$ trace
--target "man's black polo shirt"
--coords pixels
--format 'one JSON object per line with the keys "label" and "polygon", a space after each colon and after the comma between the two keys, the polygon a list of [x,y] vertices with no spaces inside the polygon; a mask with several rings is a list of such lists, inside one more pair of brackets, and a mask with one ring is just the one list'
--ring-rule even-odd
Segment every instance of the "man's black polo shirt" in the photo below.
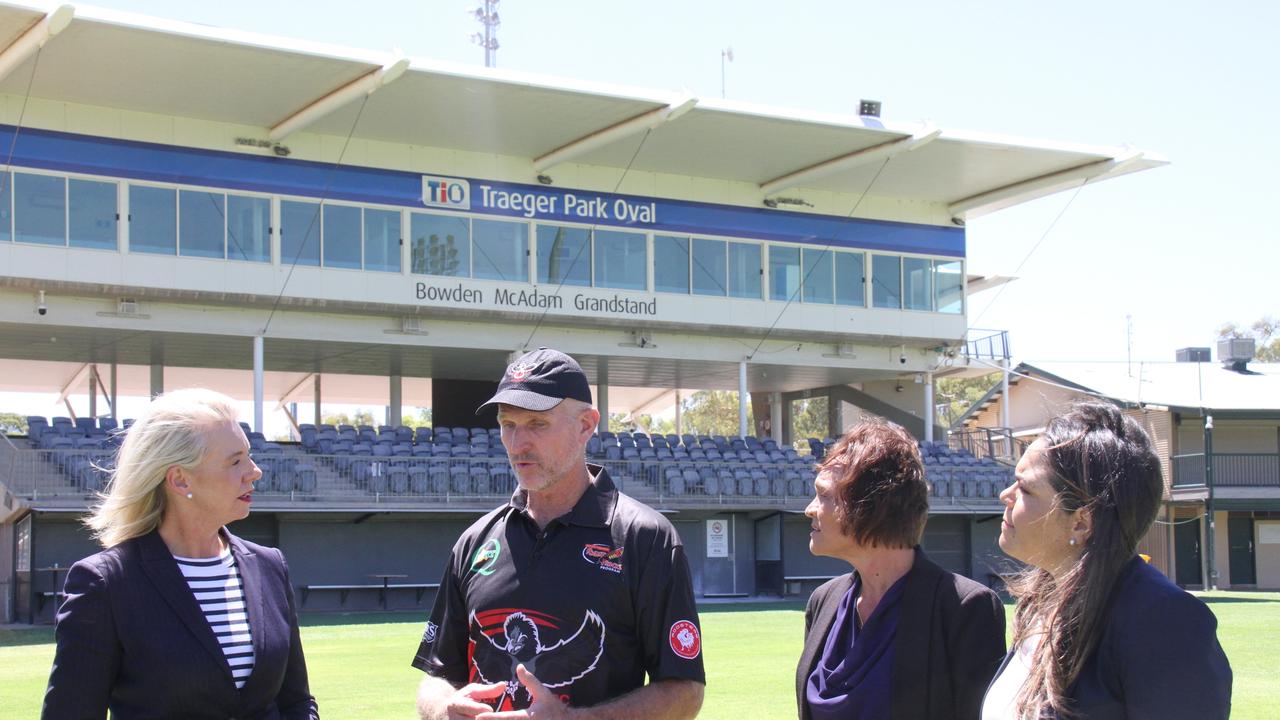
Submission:
{"label": "man's black polo shirt", "polygon": [[545,685],[572,706],[591,706],[615,698],[654,680],[675,678],[704,682],[700,632],[688,566],[679,536],[667,519],[649,507],[617,491],[604,468],[589,465],[593,481],[575,507],[540,531],[525,509],[525,491],[517,491],[510,502],[478,519],[455,544],[413,666],[455,684],[509,682],[497,709],[524,709],[531,700],[515,680],[515,666],[521,662]]}

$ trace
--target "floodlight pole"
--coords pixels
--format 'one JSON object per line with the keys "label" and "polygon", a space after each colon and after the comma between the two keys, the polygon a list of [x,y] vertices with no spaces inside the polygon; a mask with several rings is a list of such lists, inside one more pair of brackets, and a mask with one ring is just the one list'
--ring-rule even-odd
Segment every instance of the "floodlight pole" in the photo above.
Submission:
{"label": "floodlight pole", "polygon": [[1212,415],[1206,412],[1204,426],[1205,481],[1207,490],[1206,505],[1206,547],[1207,555],[1206,590],[1218,590],[1218,575],[1216,563],[1215,544],[1215,523],[1213,462],[1213,449],[1212,442],[1213,420]]}

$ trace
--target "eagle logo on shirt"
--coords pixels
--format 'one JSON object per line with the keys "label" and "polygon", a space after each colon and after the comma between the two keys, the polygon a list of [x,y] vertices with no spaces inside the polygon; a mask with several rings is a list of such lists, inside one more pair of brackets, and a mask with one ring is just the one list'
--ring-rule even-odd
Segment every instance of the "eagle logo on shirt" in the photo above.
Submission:
{"label": "eagle logo on shirt", "polygon": [[[559,619],[536,611],[528,610],[502,611],[470,614],[469,623],[472,646],[472,662],[475,679],[483,683],[506,682],[506,688],[496,710],[527,708],[532,699],[516,679],[515,667],[521,663],[549,689],[563,689],[593,671],[603,655],[606,628],[600,616],[593,611],[586,611],[579,627],[567,636],[560,632]],[[554,643],[543,639],[543,632],[560,634],[561,638]]]}

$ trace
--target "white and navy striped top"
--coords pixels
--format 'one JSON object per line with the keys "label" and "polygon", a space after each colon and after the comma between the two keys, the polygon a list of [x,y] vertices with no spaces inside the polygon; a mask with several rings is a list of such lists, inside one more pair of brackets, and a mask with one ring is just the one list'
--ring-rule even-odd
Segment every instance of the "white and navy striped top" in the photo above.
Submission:
{"label": "white and navy striped top", "polygon": [[218,558],[196,559],[173,556],[211,627],[230,665],[237,689],[242,689],[254,666],[254,655],[244,593],[239,572],[228,546]]}

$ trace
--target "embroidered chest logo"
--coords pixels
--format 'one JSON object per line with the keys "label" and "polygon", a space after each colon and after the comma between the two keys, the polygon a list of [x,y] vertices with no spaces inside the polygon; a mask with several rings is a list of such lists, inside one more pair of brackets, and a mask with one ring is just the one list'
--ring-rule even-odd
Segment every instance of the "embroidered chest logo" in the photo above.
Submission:
{"label": "embroidered chest logo", "polygon": [[583,559],[592,565],[596,565],[602,569],[616,574],[622,572],[623,568],[621,559],[624,551],[624,547],[611,548],[608,544],[598,543],[589,543],[583,546],[582,555]]}
{"label": "embroidered chest logo", "polygon": [[500,711],[526,709],[532,700],[517,678],[514,668],[521,663],[547,687],[556,690],[563,698],[569,693],[574,682],[595,670],[603,654],[606,632],[603,620],[593,611],[586,611],[580,625],[571,632],[563,627],[560,618],[529,609],[503,609],[477,613],[473,610],[469,617],[471,652],[471,681],[487,683],[506,682],[506,687],[495,709]]}
{"label": "embroidered chest logo", "polygon": [[669,631],[669,644],[672,650],[677,656],[689,660],[696,658],[700,652],[700,634],[696,625],[688,620],[679,620],[672,625]]}
{"label": "embroidered chest logo", "polygon": [[501,544],[497,538],[491,538],[482,545],[476,552],[473,557],[470,568],[473,572],[487,577],[493,573],[501,552]]}

